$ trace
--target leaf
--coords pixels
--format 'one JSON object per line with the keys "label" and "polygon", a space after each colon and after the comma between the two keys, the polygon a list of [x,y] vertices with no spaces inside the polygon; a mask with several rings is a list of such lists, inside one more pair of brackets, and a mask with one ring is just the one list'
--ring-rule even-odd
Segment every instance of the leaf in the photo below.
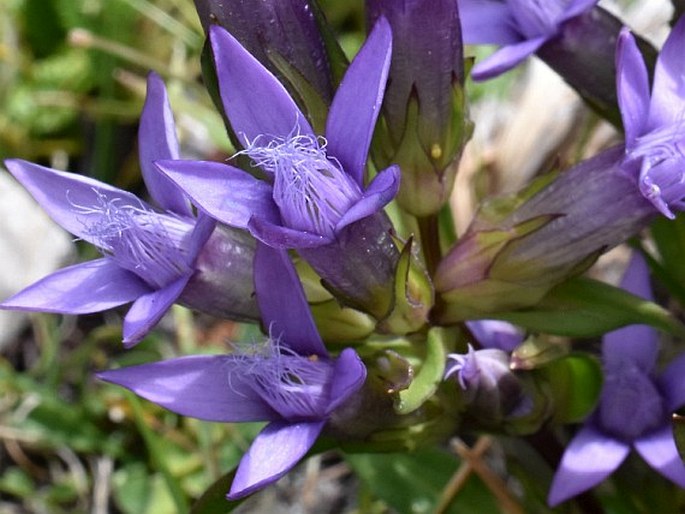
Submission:
{"label": "leaf", "polygon": [[[376,497],[382,500],[398,512],[409,513],[424,513],[434,512],[445,486],[458,468],[459,462],[456,457],[435,448],[412,453],[370,454],[345,455],[346,460]],[[445,512],[451,513],[480,512],[499,512],[499,507],[481,481],[470,477]]]}
{"label": "leaf", "polygon": [[575,354],[553,361],[537,371],[545,380],[546,389],[551,393],[556,411],[553,417],[554,422],[559,424],[576,423],[582,421],[595,406],[601,390],[603,379],[602,370],[598,360],[587,354]]}
{"label": "leaf", "polygon": [[233,481],[236,469],[234,469],[219,478],[208,488],[191,508],[190,514],[223,514],[231,512],[241,504],[245,500],[231,501],[227,500],[226,496]]}
{"label": "leaf", "polygon": [[685,326],[665,309],[654,303],[633,295],[622,289],[596,280],[580,277],[572,279],[553,288],[534,308],[518,311],[492,314],[490,317],[510,322],[533,331],[579,338],[597,337],[605,333],[630,324],[645,324],[681,337],[685,337]]}

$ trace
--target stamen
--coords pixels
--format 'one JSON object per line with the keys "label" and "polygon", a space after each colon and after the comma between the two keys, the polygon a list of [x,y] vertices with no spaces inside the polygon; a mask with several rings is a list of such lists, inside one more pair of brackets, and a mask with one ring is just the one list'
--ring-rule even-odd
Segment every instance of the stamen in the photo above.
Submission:
{"label": "stamen", "polygon": [[238,353],[235,358],[240,359],[242,364],[229,373],[229,385],[236,380],[245,381],[270,405],[286,419],[320,419],[324,414],[328,401],[329,389],[333,367],[330,362],[320,359],[313,360],[307,357],[299,355],[292,350],[279,344],[277,340],[269,339],[262,345],[252,346],[250,351]]}
{"label": "stamen", "polygon": [[273,197],[280,210],[283,221],[291,228],[333,238],[335,227],[345,212],[361,198],[361,191],[357,185],[343,170],[339,162],[327,156],[325,139],[296,133],[285,138],[270,137],[265,143],[266,137],[259,137],[252,141],[242,153],[249,155],[254,165],[260,167],[275,179]]}
{"label": "stamen", "polygon": [[90,206],[83,206],[72,203],[75,211],[83,217],[82,221],[88,234],[94,239],[101,252],[115,260],[120,266],[135,273],[154,288],[161,288],[183,275],[191,272],[186,245],[186,239],[193,226],[183,218],[170,214],[161,214],[146,208],[142,201],[138,206],[122,205],[118,199],[110,199],[103,193],[95,191],[97,202]]}

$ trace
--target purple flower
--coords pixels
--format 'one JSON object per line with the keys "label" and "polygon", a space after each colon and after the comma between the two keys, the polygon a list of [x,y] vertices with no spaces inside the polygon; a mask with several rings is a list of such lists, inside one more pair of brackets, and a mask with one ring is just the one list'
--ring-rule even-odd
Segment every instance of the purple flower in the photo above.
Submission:
{"label": "purple flower", "polygon": [[231,226],[248,229],[258,239],[275,248],[296,248],[333,289],[349,302],[379,316],[387,314],[392,293],[392,280],[398,253],[388,233],[391,225],[381,210],[396,194],[399,186],[399,171],[396,165],[381,171],[365,189],[363,182],[368,150],[381,103],[390,61],[392,35],[387,20],[381,19],[348,69],[332,102],[326,125],[325,137],[315,135],[308,121],[279,81],[222,28],[214,26],[209,30],[224,109],[234,132],[244,143],[242,154],[248,155],[264,176],[265,181],[229,165],[213,162],[163,160],[157,163],[161,170],[189,195],[199,208],[218,220]]}
{"label": "purple flower", "polygon": [[498,349],[507,352],[511,352],[524,341],[524,332],[519,328],[505,321],[485,319],[484,320],[465,321],[466,326],[483,348],[489,348]]}
{"label": "purple flower", "polygon": [[467,354],[449,354],[444,376],[445,380],[453,376],[463,391],[463,397],[468,408],[465,418],[477,420],[478,426],[498,426],[505,418],[517,414],[519,409],[526,405],[521,383],[510,367],[510,355],[501,349],[489,348],[475,351],[470,344]]}
{"label": "purple flower", "polygon": [[[134,302],[123,321],[124,344],[135,344],[153,327],[176,301],[214,313],[244,319],[258,319],[256,303],[250,298],[253,244],[249,237],[223,227],[215,229],[216,222],[205,215],[194,216],[189,202],[177,187],[152,164],[155,159],[177,158],[179,153],[172,116],[164,86],[160,78],[152,73],[148,82],[148,95],[141,118],[139,140],[141,170],[150,194],[160,208],[155,208],[129,193],[83,176],[54,170],[21,160],[8,160],[5,165],[56,222],[73,234],[99,248],[104,258],[67,267],[37,282],[0,304],[1,308],[69,314],[80,314],[97,312]],[[230,274],[232,290],[222,292],[223,297],[210,293],[227,283],[226,274]]]}
{"label": "purple flower", "polygon": [[[608,333],[603,339],[602,352],[605,379],[598,406],[568,446],[553,481],[548,498],[549,505],[555,505],[597,485],[617,469],[633,447],[651,467],[680,486],[685,488],[685,467],[677,451],[671,427],[671,413],[685,404],[685,354],[676,359],[660,374],[655,373],[658,345],[657,334],[651,327],[635,325]],[[621,286],[634,294],[651,299],[651,293],[646,265],[637,253],[633,258]]]}
{"label": "purple flower", "polygon": [[634,38],[627,29],[623,29],[619,37],[616,61],[618,99],[625,131],[626,156],[623,166],[629,173],[639,173],[639,187],[641,192],[661,213],[670,218],[675,218],[671,208],[681,209],[685,207],[685,133],[685,76],[683,72],[683,50],[685,46],[685,18],[682,18],[673,29],[658,56],[654,74],[654,81],[650,95],[648,72]]}
{"label": "purple flower", "polygon": [[473,67],[472,76],[475,80],[485,80],[506,72],[537,51],[540,47],[559,33],[560,26],[565,22],[589,10],[596,4],[598,0],[459,0],[464,42],[468,44],[495,44],[504,45],[491,56]]}
{"label": "purple flower", "polygon": [[345,349],[336,360],[329,356],[316,329],[301,285],[285,251],[258,244],[255,256],[255,287],[264,325],[270,327],[271,339],[253,351],[220,356],[191,356],[99,373],[100,378],[126,387],[143,397],[177,413],[210,421],[228,422],[269,421],[240,462],[228,498],[235,499],[242,497],[277,480],[293,467],[312,446],[332,413],[363,385],[367,371],[354,349]]}

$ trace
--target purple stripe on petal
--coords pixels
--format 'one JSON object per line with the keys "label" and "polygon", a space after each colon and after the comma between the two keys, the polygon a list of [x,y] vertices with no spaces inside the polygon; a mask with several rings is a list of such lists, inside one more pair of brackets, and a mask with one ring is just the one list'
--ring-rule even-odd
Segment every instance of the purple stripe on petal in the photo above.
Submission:
{"label": "purple stripe on petal", "polygon": [[327,409],[327,414],[329,414],[348,399],[352,394],[359,390],[362,386],[366,377],[366,369],[358,354],[352,348],[347,348],[341,352],[335,363],[335,367],[333,373],[333,380],[331,385],[330,398],[330,403]]}
{"label": "purple stripe on petal", "polygon": [[376,121],[379,114],[391,59],[392,35],[389,23],[382,16],[376,23],[366,42],[350,65],[333,99],[326,123],[326,137],[328,141],[328,153],[336,158],[341,164],[344,170],[362,187],[363,181],[363,174]]}
{"label": "purple stripe on petal", "polygon": [[400,179],[400,170],[398,166],[392,166],[380,172],[373,180],[363,194],[361,199],[348,210],[342,217],[336,226],[336,233],[338,233],[344,228],[350,224],[374,214],[379,211],[395,197],[399,189]]}
{"label": "purple stripe on petal", "polygon": [[486,59],[475,65],[472,71],[472,78],[477,81],[487,80],[510,70],[536,51],[548,38],[544,36],[503,47],[498,50]]}
{"label": "purple stripe on petal", "polygon": [[253,236],[267,245],[274,248],[285,249],[293,249],[316,248],[333,242],[332,240],[321,235],[297,230],[275,224],[265,220],[257,216],[253,216],[248,223],[248,229]]}
{"label": "purple stripe on petal", "polygon": [[606,436],[592,427],[585,426],[578,433],[566,449],[559,467],[553,479],[548,498],[548,505],[554,506],[597,485],[619,467],[630,451],[630,447],[625,443]]}
{"label": "purple stripe on petal", "polygon": [[76,236],[97,246],[98,239],[91,229],[93,225],[97,225],[99,218],[104,216],[102,208],[115,203],[117,207],[132,206],[136,208],[150,209],[147,205],[132,194],[87,177],[71,173],[58,171],[25,161],[16,159],[4,161],[7,168],[14,176],[29,192],[54,221]]}
{"label": "purple stripe on petal", "polygon": [[158,160],[179,159],[179,147],[175,130],[175,125],[166,89],[162,80],[156,73],[152,72],[148,75],[147,88],[147,95],[140,120],[138,139],[139,139],[139,156],[141,169],[144,181],[151,196],[162,209],[186,216],[191,216],[192,212],[190,204],[179,188],[163,175],[153,163]]}
{"label": "purple stripe on petal", "polygon": [[243,381],[231,378],[233,374],[239,374],[241,366],[245,365],[245,359],[231,356],[206,356],[189,356],[97,373],[98,378],[127,388],[144,398],[176,413],[209,421],[228,422],[243,422],[281,419],[279,415],[275,412]]}
{"label": "purple stripe on petal", "polygon": [[109,258],[102,258],[62,269],[38,281],[0,304],[0,308],[25,311],[36,311],[65,314],[85,314],[104,311],[132,301],[141,296],[150,292],[150,288],[136,275],[122,268]]}
{"label": "purple stripe on petal", "polygon": [[619,37],[616,56],[617,78],[617,88],[619,104],[625,133],[626,145],[631,146],[637,137],[643,133],[647,120],[650,100],[649,83],[646,66],[634,38],[625,27]]}
{"label": "purple stripe on petal", "polygon": [[635,449],[652,468],[681,487],[685,489],[685,466],[678,452],[674,439],[673,432],[671,426],[667,424],[660,429],[640,438],[634,442]]}
{"label": "purple stripe on petal", "polygon": [[235,167],[217,162],[205,161],[175,160],[173,161],[159,161],[155,163],[159,169],[183,190],[192,200],[195,205],[212,217],[230,226],[238,228],[246,228],[250,217],[255,214],[267,219],[278,220],[277,209],[272,198],[272,186]]}
{"label": "purple stripe on petal", "polygon": [[235,500],[248,495],[257,490],[278,480],[302,459],[315,442],[325,423],[324,421],[292,423],[283,422],[273,422],[266,426],[255,439],[247,452],[241,460],[227,499]]}
{"label": "purple stripe on petal", "polygon": [[138,343],[159,321],[169,309],[174,302],[178,299],[189,280],[191,275],[185,275],[174,281],[163,288],[139,297],[133,304],[124,318],[123,327],[123,343],[128,348]]}
{"label": "purple stripe on petal", "polygon": [[258,242],[255,254],[254,269],[255,288],[264,326],[268,328],[272,336],[279,339],[281,345],[286,346],[298,354],[304,356],[314,355],[329,356],[316,327],[299,278],[285,250],[276,250]]}
{"label": "purple stripe on petal", "polygon": [[295,133],[313,135],[312,129],[304,116],[281,83],[231,35],[221,27],[215,25],[210,27],[210,39],[217,71],[220,93],[226,114],[234,131],[243,143],[251,143],[260,136],[275,136],[286,137]]}

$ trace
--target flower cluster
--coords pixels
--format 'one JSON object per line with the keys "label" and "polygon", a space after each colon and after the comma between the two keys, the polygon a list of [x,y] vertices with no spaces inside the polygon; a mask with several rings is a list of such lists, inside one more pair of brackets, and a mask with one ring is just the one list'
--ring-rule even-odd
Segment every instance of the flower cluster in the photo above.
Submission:
{"label": "flower cluster", "polygon": [[[303,0],[259,2],[252,11],[244,1],[196,1],[206,34],[207,78],[236,152],[222,160],[183,159],[165,85],[159,75],[150,74],[139,129],[139,163],[150,201],[91,178],[12,158],[5,166],[57,223],[101,252],[98,259],[67,266],[0,303],[2,309],[72,314],[98,313],[132,303],[123,319],[122,338],[127,348],[143,340],[175,303],[223,319],[259,324],[265,341],[234,345],[227,354],[191,355],[99,372],[97,378],[121,386],[179,415],[217,422],[267,422],[237,466],[228,499],[240,499],[276,481],[313,450],[319,436],[366,451],[414,449],[466,433],[490,432],[554,442],[539,452],[548,462],[549,505],[556,505],[593,488],[610,476],[634,448],[654,470],[685,488],[685,468],[670,427],[672,414],[685,405],[685,358],[661,351],[654,326],[682,337],[685,327],[653,299],[646,262],[634,255],[620,288],[581,275],[606,251],[636,237],[657,218],[674,219],[685,206],[685,17],[675,24],[651,71],[631,31],[608,29],[596,0],[367,0],[368,36],[350,63],[340,53],[317,6]],[[463,235],[455,235],[449,203],[462,150],[470,134],[462,41],[504,45],[470,70],[473,79],[493,78],[535,53],[553,64],[586,29],[615,58],[609,95],[604,78],[589,80],[575,64],[566,67],[568,81],[611,122],[617,112],[625,133],[623,141],[563,170],[543,176],[508,197],[486,198]],[[643,246],[665,254],[650,258],[660,277],[682,277],[660,261],[685,251],[671,240]],[[601,338],[601,360],[589,343],[570,350],[572,338]],[[672,295],[685,300],[681,283]]]}

